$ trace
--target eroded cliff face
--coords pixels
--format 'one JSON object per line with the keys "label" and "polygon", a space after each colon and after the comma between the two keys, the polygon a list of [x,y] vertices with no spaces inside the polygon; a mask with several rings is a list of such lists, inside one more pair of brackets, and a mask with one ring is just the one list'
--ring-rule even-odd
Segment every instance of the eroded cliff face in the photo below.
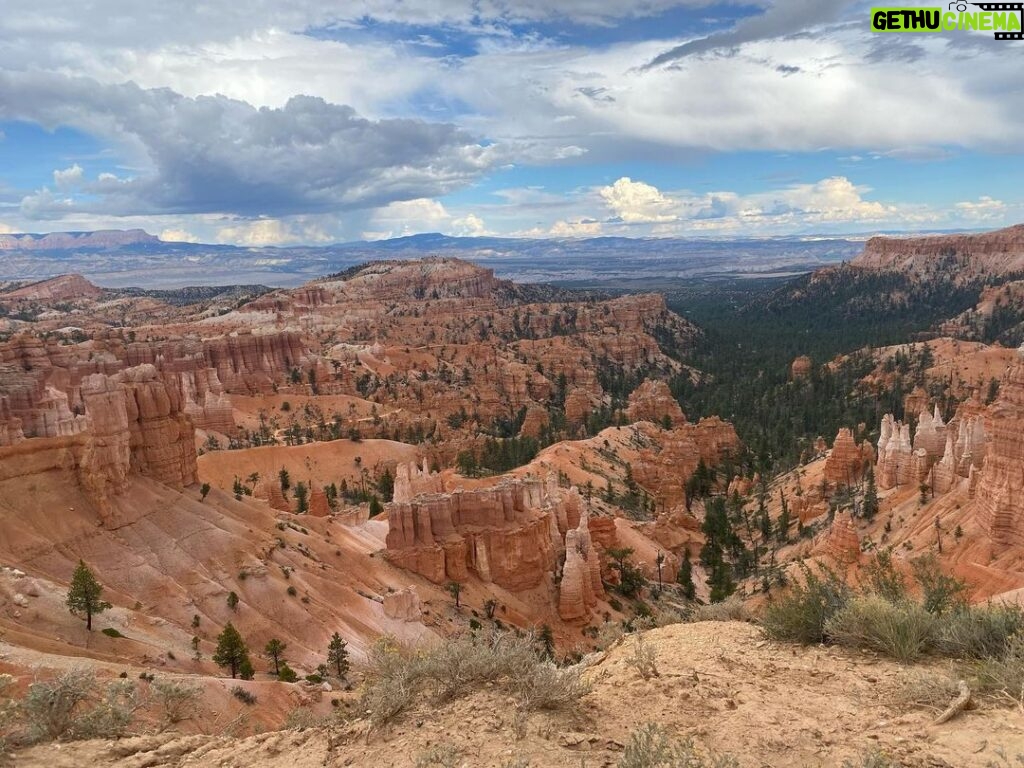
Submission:
{"label": "eroded cliff face", "polygon": [[998,398],[990,410],[989,419],[990,439],[984,465],[978,474],[975,497],[979,518],[986,532],[997,548],[1024,545],[1024,358],[1020,360],[1006,372]]}
{"label": "eroded cliff face", "polygon": [[80,344],[60,344],[24,334],[0,345],[0,445],[13,443],[21,438],[70,436],[85,430],[85,382],[94,376],[132,376],[127,372],[146,365],[154,369],[177,408],[188,415],[197,428],[233,435],[235,431],[230,393],[245,394],[269,393],[299,372],[299,379],[306,379],[311,371],[319,371],[323,378],[328,377],[322,363],[311,353],[300,335],[290,332],[262,334],[244,333],[202,339],[184,338],[155,341],[130,342],[118,337],[94,339]]}
{"label": "eroded cliff face", "polygon": [[193,423],[183,408],[179,392],[168,385],[153,365],[143,365],[126,369],[112,376],[97,373],[86,376],[78,385],[82,412],[74,417],[75,429],[17,441],[4,448],[5,477],[43,472],[58,468],[75,470],[79,483],[100,509],[104,523],[118,523],[106,517],[111,498],[123,492],[131,473],[147,476],[165,485],[180,489],[196,482],[197,473]]}
{"label": "eroded cliff face", "polygon": [[934,492],[945,493],[952,488],[958,478],[969,478],[972,471],[981,468],[985,459],[988,441],[984,416],[968,401],[962,405],[948,425],[944,423],[937,408],[931,414],[927,410],[920,412],[913,440],[910,439],[910,425],[895,420],[890,413],[883,417],[878,445],[876,476],[879,488],[888,489],[898,486],[927,484]]}
{"label": "eroded cliff face", "polygon": [[[545,481],[535,478],[507,479],[494,486],[442,493],[424,493],[388,505],[387,557],[393,563],[440,585],[448,581],[464,582],[471,576],[511,591],[528,590],[553,581],[561,567],[558,610],[564,620],[588,619],[598,597],[603,596],[599,558],[591,538],[588,514],[577,490],[560,488],[553,475]],[[406,471],[395,495],[407,498]]]}
{"label": "eroded cliff face", "polygon": [[873,269],[893,270],[923,277],[937,277],[953,280],[962,280],[983,275],[1006,275],[1024,270],[1024,224],[996,231],[974,235],[949,235],[913,238],[874,237],[868,241],[862,254],[851,262],[852,266]]}
{"label": "eroded cliff face", "polygon": [[547,574],[553,574],[562,542],[559,520],[567,527],[570,516],[574,525],[579,521],[579,496],[566,494],[536,479],[508,481],[493,487],[416,496],[412,501],[392,503],[388,508],[387,557],[397,564],[422,575],[436,583],[465,580],[471,571],[482,580],[513,590],[536,587]]}

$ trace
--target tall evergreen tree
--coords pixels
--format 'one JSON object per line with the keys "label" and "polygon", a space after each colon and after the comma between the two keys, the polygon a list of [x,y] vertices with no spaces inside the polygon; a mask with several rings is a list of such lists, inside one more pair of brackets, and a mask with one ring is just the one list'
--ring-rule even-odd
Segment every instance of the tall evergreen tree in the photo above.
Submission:
{"label": "tall evergreen tree", "polygon": [[684,550],[683,557],[677,576],[677,581],[681,586],[684,596],[689,600],[695,600],[695,585],[693,579],[692,565],[689,552],[688,550]]}
{"label": "tall evergreen tree", "polygon": [[879,510],[879,502],[876,484],[873,469],[869,466],[866,477],[862,512],[865,519],[869,520],[873,519]]}
{"label": "tall evergreen tree", "polygon": [[780,542],[787,542],[789,537],[789,530],[791,518],[788,503],[784,493],[780,490],[780,501],[781,511],[777,526],[776,535]]}
{"label": "tall evergreen tree", "polygon": [[349,664],[347,646],[346,641],[341,637],[339,633],[335,632],[332,636],[328,645],[327,658],[328,665],[333,668],[338,678],[343,678],[347,673],[349,669]]}
{"label": "tall evergreen tree", "polygon": [[245,673],[253,668],[248,653],[248,648],[240,634],[230,621],[224,629],[218,636],[216,649],[212,657],[214,662],[219,666],[230,669],[232,678],[236,678],[242,672],[243,679],[247,679]]}
{"label": "tall evergreen tree", "polygon": [[273,661],[274,669],[274,674],[280,677],[281,669],[281,665],[284,660],[283,655],[288,645],[277,638],[271,638],[267,643],[264,649],[264,655]]}
{"label": "tall evergreen tree", "polygon": [[94,575],[81,559],[73,574],[71,583],[66,602],[69,609],[74,615],[84,615],[86,619],[87,630],[92,631],[92,620],[93,616],[111,608],[111,604],[101,599],[103,588]]}

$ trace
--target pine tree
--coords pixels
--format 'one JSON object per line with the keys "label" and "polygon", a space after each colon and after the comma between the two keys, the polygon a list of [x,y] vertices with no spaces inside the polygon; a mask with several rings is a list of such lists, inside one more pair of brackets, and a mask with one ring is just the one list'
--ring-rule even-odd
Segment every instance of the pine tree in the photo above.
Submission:
{"label": "pine tree", "polygon": [[764,541],[766,541],[771,537],[772,531],[772,523],[767,509],[765,495],[759,496],[758,516],[759,526]]}
{"label": "pine tree", "polygon": [[214,662],[219,666],[229,668],[234,679],[242,672],[243,679],[252,679],[245,676],[246,671],[253,669],[248,654],[248,647],[235,627],[229,622],[218,637],[216,649],[212,657]]}
{"label": "pine tree", "polygon": [[377,487],[384,500],[388,502],[392,501],[394,489],[394,477],[386,467],[384,471],[377,481]]}
{"label": "pine tree", "polygon": [[85,615],[86,619],[87,630],[92,631],[92,617],[112,607],[110,603],[106,602],[101,599],[103,588],[94,575],[81,559],[74,572],[67,598],[66,603],[71,613],[77,615]]}
{"label": "pine tree", "polygon": [[229,608],[233,611],[235,611],[239,602],[238,595],[232,590],[227,597],[226,601]]}
{"label": "pine tree", "polygon": [[777,531],[776,530],[777,538],[782,542],[787,542],[789,537],[788,533],[790,525],[790,514],[787,500],[784,494],[780,491],[781,512],[779,517]]}
{"label": "pine tree", "polygon": [[298,482],[294,488],[294,494],[297,501],[297,514],[305,514],[308,510],[308,489],[304,482]]}
{"label": "pine tree", "polygon": [[336,674],[339,679],[344,677],[347,673],[349,669],[349,664],[347,646],[346,641],[341,637],[339,633],[335,632],[332,636],[328,645],[327,658],[328,664],[333,667]]}
{"label": "pine tree", "polygon": [[447,583],[446,588],[455,601],[455,607],[460,608],[460,598],[462,589],[461,584],[453,580]]}
{"label": "pine tree", "polygon": [[371,497],[369,509],[369,517],[374,518],[383,512],[383,506],[377,496],[375,495]]}
{"label": "pine tree", "polygon": [[866,477],[866,486],[864,496],[862,509],[864,518],[868,520],[873,519],[879,510],[879,503],[877,491],[873,469],[869,466]]}
{"label": "pine tree", "polygon": [[267,642],[264,651],[264,655],[273,661],[274,669],[274,674],[280,677],[282,663],[284,663],[283,654],[287,647],[287,644],[277,638],[273,638]]}
{"label": "pine tree", "polygon": [[693,579],[692,566],[689,551],[684,549],[683,558],[677,576],[677,581],[681,586],[684,596],[689,600],[695,600],[695,585]]}
{"label": "pine tree", "polygon": [[710,601],[713,603],[721,602],[727,599],[735,590],[735,584],[732,579],[732,571],[730,565],[722,560],[719,560],[712,565],[711,573],[708,578],[708,583],[710,590]]}

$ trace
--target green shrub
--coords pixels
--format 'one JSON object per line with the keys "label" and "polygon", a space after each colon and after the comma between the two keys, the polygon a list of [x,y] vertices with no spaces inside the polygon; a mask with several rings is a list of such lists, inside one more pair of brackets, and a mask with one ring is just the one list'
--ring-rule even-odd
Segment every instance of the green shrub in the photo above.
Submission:
{"label": "green shrub", "polygon": [[876,594],[852,599],[826,623],[825,634],[837,644],[857,648],[865,648],[879,652],[902,662],[916,661],[930,647],[937,633],[938,619],[919,605],[908,601],[892,603]]}
{"label": "green shrub", "polygon": [[108,627],[101,630],[102,634],[112,638],[123,638],[126,637],[115,628]]}
{"label": "green shrub", "polygon": [[907,600],[907,587],[906,578],[896,565],[893,559],[891,549],[878,550],[864,569],[864,579],[866,587],[866,591],[892,603],[899,603]]}
{"label": "green shrub", "polygon": [[245,704],[250,706],[256,704],[258,700],[256,695],[241,686],[236,685],[231,690],[232,695],[238,700]]}
{"label": "green shrub", "polygon": [[978,660],[971,665],[975,689],[986,692],[1007,692],[1017,701],[1024,695],[1024,636],[1015,635],[1009,642],[1003,654],[998,657]]}
{"label": "green shrub", "polygon": [[281,682],[290,683],[294,683],[297,681],[298,677],[297,673],[286,663],[282,661],[278,673],[278,678]]}
{"label": "green shrub", "polygon": [[914,577],[922,592],[922,606],[929,612],[935,614],[943,614],[953,610],[960,610],[967,606],[967,587],[963,581],[942,572],[937,558],[930,554],[912,561],[912,569]]}
{"label": "green shrub", "polygon": [[795,580],[789,592],[780,598],[772,601],[766,608],[764,619],[764,630],[771,639],[793,641],[805,644],[821,643],[827,640],[826,623],[847,604],[853,594],[850,587],[831,570],[823,567],[819,575],[802,563],[803,582]]}
{"label": "green shrub", "polygon": [[990,604],[984,606],[964,607],[943,616],[935,642],[936,650],[947,656],[971,659],[996,658],[1004,655],[1013,637],[1024,629],[1024,611],[1019,606]]}

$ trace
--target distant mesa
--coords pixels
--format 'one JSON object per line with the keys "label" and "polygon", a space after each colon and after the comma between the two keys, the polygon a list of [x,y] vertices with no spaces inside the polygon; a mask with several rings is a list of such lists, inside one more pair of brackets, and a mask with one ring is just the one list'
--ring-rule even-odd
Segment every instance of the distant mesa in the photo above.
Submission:
{"label": "distant mesa", "polygon": [[1024,224],[981,234],[943,235],[912,238],[874,237],[868,241],[862,254],[850,263],[855,267],[878,270],[892,270],[918,276],[941,277],[963,279],[980,275],[995,275],[1004,276],[1024,270]]}
{"label": "distant mesa", "polygon": [[40,251],[96,249],[113,249],[131,245],[154,244],[161,242],[158,237],[151,235],[140,229],[129,230],[103,230],[84,232],[59,232],[43,234],[24,233],[20,234],[0,234],[0,251]]}
{"label": "distant mesa", "polygon": [[82,276],[77,274],[58,276],[50,279],[30,284],[0,295],[0,300],[7,301],[62,301],[87,298],[94,299],[102,295],[102,289],[90,282]]}

